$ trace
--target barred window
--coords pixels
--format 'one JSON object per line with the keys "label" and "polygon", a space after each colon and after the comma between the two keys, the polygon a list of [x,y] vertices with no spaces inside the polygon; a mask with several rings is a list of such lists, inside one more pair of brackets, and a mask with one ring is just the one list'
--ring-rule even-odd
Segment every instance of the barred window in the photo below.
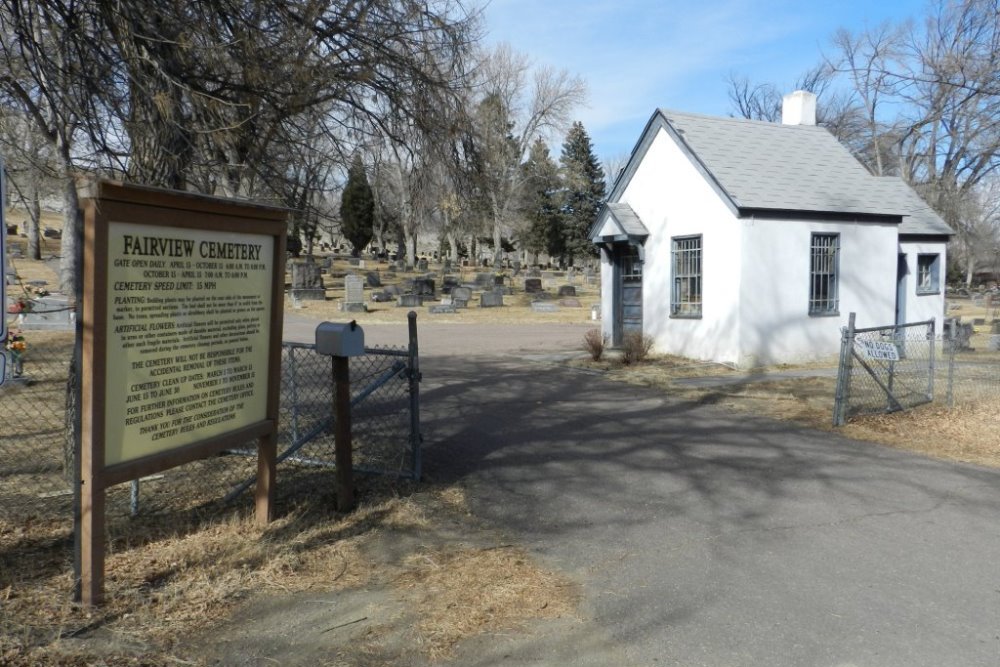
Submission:
{"label": "barred window", "polygon": [[937,254],[919,254],[917,257],[917,286],[916,290],[918,294],[931,294],[940,292],[939,281],[939,276],[940,256]]}
{"label": "barred window", "polygon": [[702,317],[702,237],[698,236],[672,238],[673,288],[671,298],[671,315],[678,317]]}
{"label": "barred window", "polygon": [[812,234],[810,280],[809,315],[836,315],[839,310],[839,234],[819,233]]}

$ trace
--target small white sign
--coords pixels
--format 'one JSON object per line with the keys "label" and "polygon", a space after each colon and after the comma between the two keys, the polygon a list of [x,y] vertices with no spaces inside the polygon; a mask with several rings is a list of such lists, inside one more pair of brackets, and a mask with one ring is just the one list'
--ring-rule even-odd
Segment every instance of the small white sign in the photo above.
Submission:
{"label": "small white sign", "polygon": [[889,361],[899,361],[899,350],[895,343],[885,341],[857,340],[855,342],[861,349],[867,358],[872,360]]}

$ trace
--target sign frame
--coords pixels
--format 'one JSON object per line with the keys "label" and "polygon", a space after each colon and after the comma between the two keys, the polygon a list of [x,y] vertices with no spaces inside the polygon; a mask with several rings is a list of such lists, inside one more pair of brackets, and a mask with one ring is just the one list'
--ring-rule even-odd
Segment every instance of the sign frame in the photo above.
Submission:
{"label": "sign frame", "polygon": [[[94,606],[103,602],[105,546],[105,491],[110,486],[159,472],[257,440],[258,470],[255,494],[256,521],[262,525],[271,521],[273,508],[279,403],[287,218],[286,209],[112,181],[99,181],[94,196],[81,200],[84,224],[83,256],[83,337],[82,382],[81,411],[82,422],[80,468],[80,554],[81,600]],[[199,437],[196,430],[184,445],[106,466],[105,460],[107,423],[104,402],[109,383],[107,341],[111,312],[108,301],[109,265],[109,228],[116,222],[170,229],[180,235],[202,231],[221,232],[238,242],[241,235],[273,237],[269,302],[270,306],[267,352],[267,369],[257,373],[257,383],[266,382],[265,418],[209,437]]]}

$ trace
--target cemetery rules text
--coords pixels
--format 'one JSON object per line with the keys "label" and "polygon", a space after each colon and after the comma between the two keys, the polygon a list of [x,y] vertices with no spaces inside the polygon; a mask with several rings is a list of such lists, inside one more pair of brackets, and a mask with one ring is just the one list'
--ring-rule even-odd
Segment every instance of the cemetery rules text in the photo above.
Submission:
{"label": "cemetery rules text", "polygon": [[243,234],[110,222],[108,227],[107,338],[107,376],[105,402],[105,465],[112,465],[159,453],[231,431],[267,419],[267,406],[274,237],[265,235]]}

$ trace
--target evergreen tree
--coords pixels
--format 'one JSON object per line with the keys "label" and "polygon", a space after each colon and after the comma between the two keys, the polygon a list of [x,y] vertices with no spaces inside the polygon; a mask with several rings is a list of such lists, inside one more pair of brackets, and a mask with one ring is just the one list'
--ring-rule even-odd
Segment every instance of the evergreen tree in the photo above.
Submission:
{"label": "evergreen tree", "polygon": [[561,182],[558,167],[550,156],[548,147],[542,139],[538,138],[530,149],[528,159],[523,165],[524,175],[524,196],[522,208],[527,224],[521,236],[521,243],[524,248],[535,254],[544,252],[554,257],[563,257],[566,249],[562,226],[562,216],[560,212]]}
{"label": "evergreen tree", "polygon": [[355,155],[348,173],[348,178],[341,199],[341,231],[352,247],[352,256],[357,257],[363,248],[371,242],[374,232],[375,203],[373,193],[368,181],[364,166],[360,155]]}
{"label": "evergreen tree", "polygon": [[576,121],[569,130],[562,148],[561,163],[565,195],[562,210],[564,221],[563,228],[567,254],[571,265],[575,259],[596,256],[596,250],[587,236],[605,199],[605,183],[603,171],[594,153],[591,140],[582,123]]}

